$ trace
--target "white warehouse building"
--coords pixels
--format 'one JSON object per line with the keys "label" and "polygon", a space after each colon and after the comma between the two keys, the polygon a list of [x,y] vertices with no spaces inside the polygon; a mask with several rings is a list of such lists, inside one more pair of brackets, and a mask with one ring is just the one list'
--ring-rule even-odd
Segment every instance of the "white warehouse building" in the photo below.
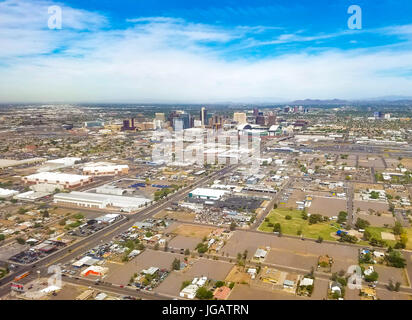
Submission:
{"label": "white warehouse building", "polygon": [[150,202],[150,199],[142,197],[128,197],[115,195],[99,194],[93,193],[73,191],[69,193],[59,193],[54,196],[54,203],[59,204],[69,204],[78,206],[82,207],[103,209],[107,209],[111,207],[117,208],[122,211],[129,212],[134,211],[141,207]]}
{"label": "white warehouse building", "polygon": [[59,187],[67,189],[82,186],[93,181],[93,178],[89,176],[73,174],[60,173],[56,172],[42,172],[34,174],[22,178],[23,182],[27,184],[42,184],[44,183],[56,185],[56,187]]}
{"label": "white warehouse building", "polygon": [[208,188],[196,188],[189,193],[189,198],[194,198],[208,200],[218,200],[224,195],[229,192],[228,191]]}

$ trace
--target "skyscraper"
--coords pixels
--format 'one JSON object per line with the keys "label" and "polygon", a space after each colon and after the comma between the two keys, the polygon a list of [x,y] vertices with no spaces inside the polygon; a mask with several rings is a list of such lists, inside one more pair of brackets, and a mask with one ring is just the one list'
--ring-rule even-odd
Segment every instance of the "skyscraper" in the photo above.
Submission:
{"label": "skyscraper", "polygon": [[200,113],[200,118],[202,125],[206,125],[207,123],[207,111],[205,107],[202,107]]}

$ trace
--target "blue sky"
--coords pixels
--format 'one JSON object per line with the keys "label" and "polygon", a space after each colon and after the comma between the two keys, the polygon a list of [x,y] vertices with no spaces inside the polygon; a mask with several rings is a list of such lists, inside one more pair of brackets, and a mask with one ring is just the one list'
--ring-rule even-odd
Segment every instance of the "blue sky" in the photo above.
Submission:
{"label": "blue sky", "polygon": [[[325,0],[311,1],[305,0],[283,1],[277,0],[165,1],[117,0],[60,1],[38,0],[0,0],[0,102],[164,102],[281,101],[309,98],[332,98],[359,99],[393,95],[412,96],[412,1],[406,0]],[[50,30],[47,25],[49,15],[46,8],[55,4],[62,8],[62,30]],[[362,8],[362,30],[350,30],[347,25],[349,6],[356,4]]]}

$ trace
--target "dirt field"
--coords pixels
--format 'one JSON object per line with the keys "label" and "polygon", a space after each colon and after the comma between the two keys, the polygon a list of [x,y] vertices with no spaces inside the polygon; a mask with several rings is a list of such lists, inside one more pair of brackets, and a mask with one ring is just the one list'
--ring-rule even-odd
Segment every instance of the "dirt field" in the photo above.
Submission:
{"label": "dirt field", "polygon": [[180,224],[177,228],[172,231],[172,233],[183,236],[188,237],[200,238],[201,239],[206,236],[208,236],[212,231],[216,229],[217,228],[209,227],[205,227],[201,226],[193,225]]}
{"label": "dirt field", "polygon": [[243,284],[236,284],[231,293],[228,300],[308,300],[309,298],[286,293],[279,290],[268,291],[252,287],[248,285]]}
{"label": "dirt field", "polygon": [[397,292],[391,292],[385,289],[379,289],[379,288],[375,291],[377,292],[376,294],[379,299],[384,300],[412,300],[412,295],[405,294]]}
{"label": "dirt field", "polygon": [[367,213],[369,209],[371,209],[375,211],[375,212],[388,213],[389,206],[385,203],[379,202],[366,201],[354,200],[353,203],[354,212],[356,212],[359,207],[361,211],[366,211]]}
{"label": "dirt field", "polygon": [[379,275],[379,279],[378,280],[379,282],[388,283],[391,278],[394,283],[395,283],[399,281],[402,285],[408,285],[405,272],[404,269],[397,268],[385,266],[383,265],[374,265],[374,268]]}
{"label": "dirt field", "polygon": [[337,216],[340,211],[347,211],[346,204],[346,200],[334,198],[332,198],[314,197],[314,198],[311,205],[308,209],[308,212],[312,214],[319,214],[330,217],[335,216]]}
{"label": "dirt field", "polygon": [[167,218],[176,219],[180,221],[184,221],[193,222],[197,214],[183,211],[175,211],[163,210],[155,215],[154,218],[160,219],[163,218]]}
{"label": "dirt field", "polygon": [[412,158],[404,158],[400,161],[403,166],[408,169],[412,169]]}
{"label": "dirt field", "polygon": [[183,249],[184,249],[194,250],[198,243],[202,241],[202,238],[188,237],[178,235],[171,240],[168,245],[170,248]]}
{"label": "dirt field", "polygon": [[395,220],[393,216],[387,214],[383,214],[380,216],[374,215],[376,214],[371,214],[362,212],[356,213],[355,211],[354,216],[355,223],[358,217],[362,219],[366,220],[373,226],[382,227],[386,224],[390,225],[388,226],[392,226],[395,224]]}
{"label": "dirt field", "polygon": [[248,274],[243,270],[237,266],[234,266],[227,276],[225,280],[226,281],[238,283],[250,283],[251,278],[249,274]]}
{"label": "dirt field", "polygon": [[[310,241],[305,241],[261,233],[256,233],[241,231],[235,231],[233,235],[222,249],[222,252],[227,253],[231,256],[236,256],[238,252],[248,251],[248,260],[252,257],[258,247],[264,247],[268,246],[272,248],[265,261],[272,263],[284,264],[290,266],[309,270],[311,266],[315,264],[319,255],[328,255],[333,258],[338,268],[353,264],[357,264],[358,258],[358,252],[356,247],[346,246],[338,244],[324,243],[320,244]],[[333,264],[332,270],[337,269]],[[274,248],[279,249],[283,251],[275,250]]]}

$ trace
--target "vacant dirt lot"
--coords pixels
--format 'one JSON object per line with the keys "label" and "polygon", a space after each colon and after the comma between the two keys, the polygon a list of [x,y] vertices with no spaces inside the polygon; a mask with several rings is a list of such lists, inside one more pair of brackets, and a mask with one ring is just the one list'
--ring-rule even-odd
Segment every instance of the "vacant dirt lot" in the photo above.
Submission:
{"label": "vacant dirt lot", "polygon": [[170,248],[183,249],[187,249],[191,250],[195,249],[196,245],[203,240],[201,239],[203,238],[188,237],[179,235],[175,237],[168,244]]}
{"label": "vacant dirt lot", "polygon": [[285,262],[289,266],[300,268],[307,268],[315,264],[318,256],[327,254],[337,262],[341,262],[342,266],[346,266],[346,264],[357,264],[358,256],[357,247],[345,246],[338,244],[323,243],[321,244],[310,241],[302,241],[302,240],[276,236],[270,234],[246,232],[247,231],[235,231],[233,235],[222,249],[222,252],[227,253],[231,256],[236,256],[239,252],[243,253],[247,249],[249,260],[253,255],[258,247],[264,247],[268,246],[272,248],[266,260],[268,262],[280,264]]}
{"label": "vacant dirt lot", "polygon": [[355,211],[354,216],[355,223],[358,217],[362,219],[366,220],[373,226],[382,227],[386,224],[390,225],[388,226],[392,226],[395,224],[395,220],[393,216],[392,215],[384,214],[380,215],[382,216],[375,215],[377,214],[371,214],[362,212],[356,213]]}
{"label": "vacant dirt lot", "polygon": [[234,266],[227,276],[225,280],[226,281],[238,283],[249,283],[251,279],[250,275],[245,272],[247,271],[242,269],[237,266]]}
{"label": "vacant dirt lot", "polygon": [[378,280],[379,282],[388,283],[390,279],[391,280],[395,283],[399,281],[401,284],[407,286],[408,284],[406,279],[406,275],[404,269],[397,268],[385,266],[383,265],[374,265],[374,267],[375,271],[379,274],[379,278]]}
{"label": "vacant dirt lot", "polygon": [[248,285],[236,284],[231,293],[228,300],[308,300],[309,298],[286,293],[279,290],[275,290],[271,291],[255,288]]}
{"label": "vacant dirt lot", "polygon": [[370,209],[374,210],[375,212],[388,213],[389,206],[385,203],[380,202],[366,201],[354,200],[353,203],[354,212],[356,212],[359,207],[361,211],[369,212],[369,208]]}
{"label": "vacant dirt lot", "polygon": [[346,200],[334,198],[314,197],[314,198],[311,205],[308,209],[308,212],[312,214],[319,214],[330,217],[335,216],[337,216],[340,211],[347,211],[346,204]]}
{"label": "vacant dirt lot", "polygon": [[177,228],[172,231],[171,232],[181,236],[198,238],[202,239],[204,237],[209,235],[212,231],[216,229],[217,228],[209,227],[205,227],[201,226],[184,224],[180,224]]}

